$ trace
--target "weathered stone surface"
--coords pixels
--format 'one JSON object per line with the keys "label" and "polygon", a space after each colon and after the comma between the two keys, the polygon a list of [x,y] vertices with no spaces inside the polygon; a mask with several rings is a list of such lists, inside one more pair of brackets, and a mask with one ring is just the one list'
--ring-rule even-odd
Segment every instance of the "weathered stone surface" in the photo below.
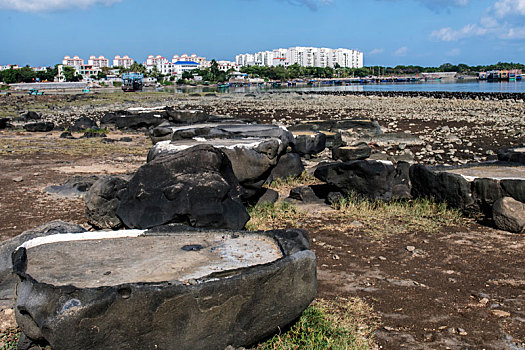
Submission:
{"label": "weathered stone surface", "polygon": [[74,176],[68,179],[64,184],[60,185],[54,185],[46,187],[44,190],[49,193],[54,194],[61,196],[68,197],[81,197],[85,195],[96,181],[99,180],[99,176],[94,175],[82,176]]}
{"label": "weathered stone surface", "polygon": [[97,126],[96,122],[92,119],[87,117],[80,117],[79,119],[75,120],[75,122],[69,127],[69,131],[75,132],[79,132],[84,131],[91,128],[97,127]]}
{"label": "weathered stone surface", "polygon": [[150,151],[148,155],[148,162],[163,154],[169,154],[176,153],[197,145],[209,145],[221,149],[228,157],[231,162],[234,173],[244,189],[243,195],[243,199],[248,199],[257,194],[260,190],[270,174],[272,168],[276,165],[280,155],[286,150],[285,142],[278,138],[260,137],[262,138],[226,139],[200,139],[200,138],[185,140],[169,141],[163,141],[156,144]]}
{"label": "weathered stone surface", "polygon": [[104,229],[116,229],[124,225],[116,213],[120,203],[120,196],[127,186],[127,179],[116,176],[109,176],[100,179],[93,184],[85,196],[86,210],[86,215],[89,223],[97,228]]}
{"label": "weathered stone surface", "polygon": [[48,132],[54,129],[54,124],[51,122],[37,122],[35,123],[28,123],[24,125],[24,129],[29,132]]}
{"label": "weathered stone surface", "polygon": [[159,157],[140,167],[130,180],[127,188],[123,192],[117,214],[126,226],[130,228],[148,228],[168,223],[176,222],[183,223],[196,227],[204,227],[242,229],[250,217],[240,199],[241,193],[241,187],[231,168],[231,163],[225,153],[209,145],[200,145],[178,152]]}
{"label": "weathered stone surface", "polygon": [[263,192],[265,193],[258,199],[257,204],[270,203],[274,203],[278,201],[279,196],[278,192],[272,189],[267,189]]}
{"label": "weathered stone surface", "polygon": [[525,232],[525,203],[520,202],[510,197],[504,197],[499,199],[494,203],[493,210],[493,217],[495,225],[500,229],[503,230],[516,233],[521,233]]}
{"label": "weathered stone surface", "polygon": [[392,197],[392,187],[395,170],[393,165],[381,162],[364,160],[357,160],[343,163],[333,163],[319,166],[315,171],[314,176],[323,181],[338,188],[342,192],[347,195],[353,193],[365,196],[371,199],[389,201]]}
{"label": "weathered stone surface", "polygon": [[39,120],[41,119],[41,114],[38,113],[33,111],[28,111],[28,112],[21,114],[19,117],[15,118],[15,121],[20,122],[25,122]]}
{"label": "weathered stone surface", "polygon": [[335,160],[340,160],[344,162],[355,160],[363,160],[368,158],[371,154],[371,148],[365,143],[363,142],[358,144],[350,146],[337,147],[332,149],[332,158]]}
{"label": "weathered stone surface", "polygon": [[489,162],[485,163],[471,163],[463,166],[447,167],[440,166],[426,167],[422,165],[413,165],[410,170],[410,179],[412,183],[412,192],[413,196],[433,197],[440,201],[445,201],[451,206],[462,210],[468,213],[482,213],[490,217],[493,205],[497,200],[505,196],[514,198],[519,201],[525,201],[525,166],[517,163],[505,162]]}
{"label": "weathered stone surface", "polygon": [[[317,288],[315,255],[310,251],[306,232],[299,230],[280,230],[264,232],[206,231],[169,227],[145,232],[140,237],[52,243],[38,246],[30,245],[19,249],[15,255],[14,270],[19,277],[16,317],[24,335],[35,344],[43,347],[49,344],[53,350],[85,349],[212,349],[222,350],[229,345],[235,347],[248,346],[285,327],[296,319],[315,297]],[[57,257],[59,263],[48,261],[47,256]]]}
{"label": "weathered stone surface", "polygon": [[299,200],[305,203],[312,203],[325,202],[320,198],[318,198],[313,190],[310,186],[302,186],[291,189],[290,192],[289,197],[293,199]]}
{"label": "weathered stone surface", "polygon": [[410,163],[401,161],[396,164],[396,172],[393,181],[393,199],[411,199],[412,197],[411,193],[410,174]]}
{"label": "weathered stone surface", "polygon": [[17,236],[2,242],[0,245],[0,305],[10,307],[14,305],[14,296],[15,286],[17,281],[16,277],[12,273],[12,254],[18,246],[29,240],[40,237],[44,237],[50,235],[65,233],[72,233],[85,232],[85,229],[78,225],[56,220],[26,231]]}
{"label": "weathered stone surface", "polygon": [[524,145],[520,147],[509,148],[503,149],[498,152],[498,158],[500,161],[515,162],[523,164],[525,164],[525,145]]}
{"label": "weathered stone surface", "polygon": [[294,139],[292,148],[293,152],[297,153],[303,156],[306,155],[312,155],[317,154],[323,151],[326,147],[326,135],[322,133],[314,131],[294,131],[292,132]]}
{"label": "weathered stone surface", "polygon": [[344,146],[344,141],[343,143],[341,133],[337,132],[325,131],[318,131],[322,133],[326,136],[326,148],[331,149]]}
{"label": "weathered stone surface", "polygon": [[470,186],[465,178],[460,175],[442,171],[438,171],[434,172],[432,169],[420,164],[411,165],[410,172],[410,180],[412,184],[412,195],[415,197],[431,197],[440,202],[445,202],[452,207],[468,211],[475,211],[475,202],[471,195]]}
{"label": "weathered stone surface", "polygon": [[8,127],[9,118],[0,118],[0,130],[5,129]]}
{"label": "weathered stone surface", "polygon": [[267,178],[266,182],[269,183],[272,181],[279,179],[284,179],[295,176],[300,176],[304,172],[305,168],[302,162],[299,154],[295,153],[286,153],[280,157],[276,166],[272,170],[269,177]]}

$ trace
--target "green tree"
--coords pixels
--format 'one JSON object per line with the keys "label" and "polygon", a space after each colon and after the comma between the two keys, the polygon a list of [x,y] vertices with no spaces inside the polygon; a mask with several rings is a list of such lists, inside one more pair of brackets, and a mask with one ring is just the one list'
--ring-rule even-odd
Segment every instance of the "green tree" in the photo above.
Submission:
{"label": "green tree", "polygon": [[63,69],[65,80],[68,82],[73,82],[80,81],[82,77],[76,73],[76,71],[74,67],[66,66],[64,66]]}

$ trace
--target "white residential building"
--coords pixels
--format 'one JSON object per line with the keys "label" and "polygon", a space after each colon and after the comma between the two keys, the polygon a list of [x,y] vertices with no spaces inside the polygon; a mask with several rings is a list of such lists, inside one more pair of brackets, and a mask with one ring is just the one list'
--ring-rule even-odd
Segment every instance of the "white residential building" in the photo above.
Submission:
{"label": "white residential building", "polygon": [[197,54],[192,54],[191,56],[186,54],[179,55],[175,54],[172,58],[172,63],[175,63],[180,61],[193,62],[197,63],[202,67],[208,67],[210,63],[211,62],[207,61],[205,57],[201,57],[196,55]]}
{"label": "white residential building", "polygon": [[151,55],[149,55],[146,61],[146,67],[148,71],[150,71],[154,69],[155,66],[160,73],[163,69],[163,66],[166,66],[167,63],[170,63],[166,58],[160,55],[155,56]]}
{"label": "white residential building", "polygon": [[94,67],[101,68],[105,67],[109,67],[109,60],[103,56],[99,56],[98,59],[96,56],[92,55],[88,60],[88,65],[90,65]]}
{"label": "white residential building", "polygon": [[251,54],[242,54],[236,56],[236,63],[241,66],[259,65],[262,66],[289,66],[295,64],[302,66],[327,67],[335,67],[337,63],[341,67],[359,68],[363,67],[363,53],[357,50],[353,50],[340,48],[336,49],[308,47],[293,47],[286,49],[281,48],[270,51],[264,51]]}
{"label": "white residential building", "polygon": [[178,61],[174,63],[172,63],[174,69],[174,73],[179,77],[181,77],[184,72],[187,71],[191,71],[195,69],[200,69],[201,65],[199,63],[192,61]]}
{"label": "white residential building", "polygon": [[240,67],[239,66],[236,62],[230,61],[217,61],[218,67],[219,70],[223,71],[227,71],[231,69],[233,69],[236,71],[238,71]]}
{"label": "white residential building", "polygon": [[80,58],[78,57],[80,56],[75,56],[72,58],[69,56],[64,56],[62,63],[65,66],[78,67],[84,65],[84,60]]}
{"label": "white residential building", "polygon": [[127,69],[130,68],[134,61],[133,59],[126,55],[122,57],[120,55],[116,55],[113,60],[113,67],[122,67]]}

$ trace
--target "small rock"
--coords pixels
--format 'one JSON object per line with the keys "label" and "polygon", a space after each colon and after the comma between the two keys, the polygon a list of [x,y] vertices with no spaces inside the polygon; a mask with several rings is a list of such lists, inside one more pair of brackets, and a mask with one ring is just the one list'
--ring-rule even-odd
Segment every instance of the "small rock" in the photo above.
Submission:
{"label": "small rock", "polygon": [[416,248],[413,246],[408,246],[407,245],[406,250],[410,252],[414,252]]}
{"label": "small rock", "polygon": [[380,256],[377,258],[382,261],[386,261],[388,259],[386,257]]}
{"label": "small rock", "polygon": [[393,327],[387,326],[382,327],[387,331],[390,331],[388,332],[393,331],[395,330]]}
{"label": "small rock", "polygon": [[482,298],[479,302],[481,305],[486,306],[488,304],[489,300],[488,298]]}
{"label": "small rock", "polygon": [[511,315],[510,313],[502,310],[492,310],[492,313],[496,316],[501,318],[506,317],[510,317]]}
{"label": "small rock", "polygon": [[22,182],[23,180],[23,178],[21,177],[17,177],[13,178],[13,181],[16,182]]}
{"label": "small rock", "polygon": [[341,258],[336,254],[334,254],[332,258],[335,260],[339,260]]}

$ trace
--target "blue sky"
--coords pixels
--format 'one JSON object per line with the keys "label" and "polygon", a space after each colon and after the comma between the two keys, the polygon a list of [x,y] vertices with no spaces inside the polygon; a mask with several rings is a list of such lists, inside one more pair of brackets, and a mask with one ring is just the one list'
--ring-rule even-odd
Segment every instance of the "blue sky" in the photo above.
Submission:
{"label": "blue sky", "polygon": [[144,61],[148,54],[160,54],[169,58],[174,54],[193,53],[210,58],[233,60],[236,54],[292,46],[312,46],[354,48],[364,52],[365,65],[386,65],[409,64],[433,66],[445,63],[488,64],[500,61],[525,62],[525,0],[196,0],[0,0],[0,29],[1,37],[0,64],[52,65],[61,61],[64,55],[78,55],[87,60],[89,55],[103,55],[111,59],[115,54],[127,54],[140,62]]}

